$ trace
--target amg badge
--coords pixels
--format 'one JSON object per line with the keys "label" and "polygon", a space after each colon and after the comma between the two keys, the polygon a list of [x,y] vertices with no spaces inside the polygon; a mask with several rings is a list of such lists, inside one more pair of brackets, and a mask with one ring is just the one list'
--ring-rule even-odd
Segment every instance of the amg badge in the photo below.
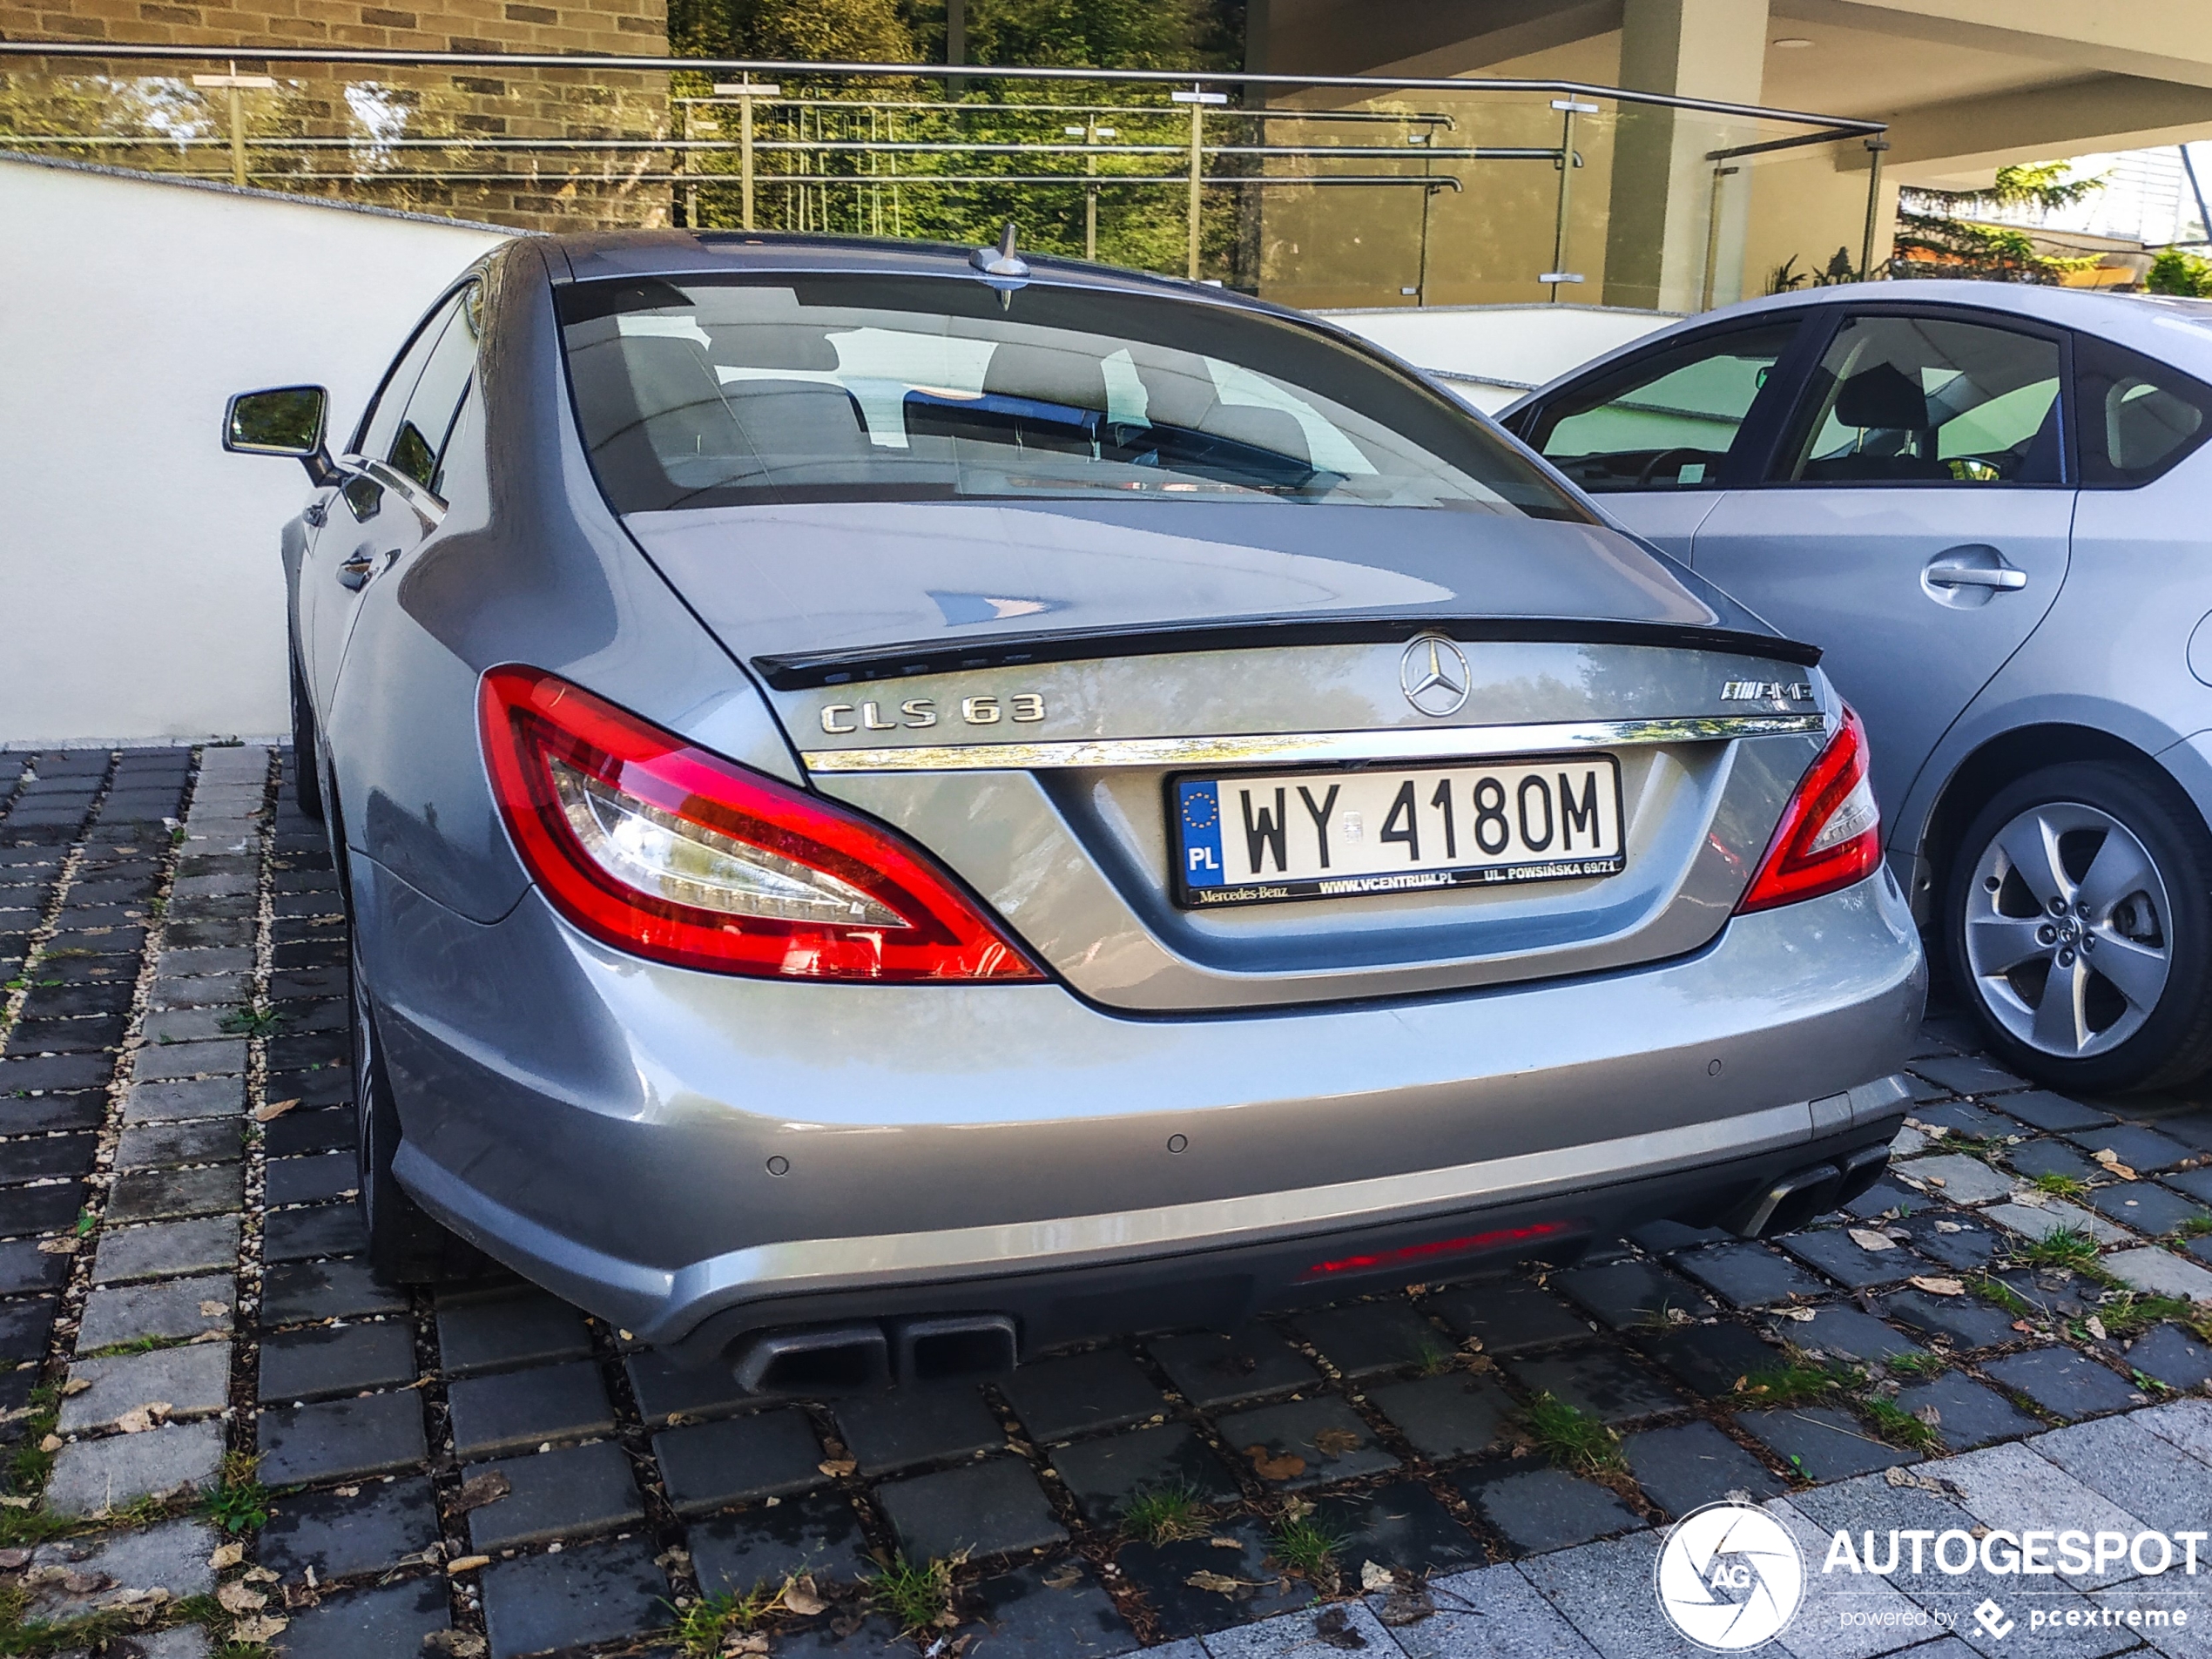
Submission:
{"label": "amg badge", "polygon": [[1731,680],[1723,683],[1720,694],[1721,701],[1737,701],[1810,700],[1813,695],[1812,686],[1805,682],[1785,683],[1748,680]]}

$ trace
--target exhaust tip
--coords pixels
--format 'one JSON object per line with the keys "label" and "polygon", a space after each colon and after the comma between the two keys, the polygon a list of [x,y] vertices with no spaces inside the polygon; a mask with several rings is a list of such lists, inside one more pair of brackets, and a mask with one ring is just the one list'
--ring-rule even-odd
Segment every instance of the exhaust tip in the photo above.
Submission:
{"label": "exhaust tip", "polygon": [[899,1321],[892,1328],[897,1372],[901,1381],[914,1382],[960,1379],[981,1379],[1009,1374],[1015,1368],[1019,1344],[1014,1320],[1003,1314],[932,1317]]}
{"label": "exhaust tip", "polygon": [[1764,1238],[1794,1231],[1834,1206],[1845,1177],[1844,1171],[1834,1163],[1822,1163],[1794,1172],[1756,1191],[1730,1222],[1731,1230],[1746,1238]]}
{"label": "exhaust tip", "polygon": [[887,1386],[890,1379],[890,1347],[881,1327],[870,1324],[768,1332],[753,1338],[741,1348],[732,1362],[735,1379],[741,1389],[752,1393],[843,1393],[864,1392]]}

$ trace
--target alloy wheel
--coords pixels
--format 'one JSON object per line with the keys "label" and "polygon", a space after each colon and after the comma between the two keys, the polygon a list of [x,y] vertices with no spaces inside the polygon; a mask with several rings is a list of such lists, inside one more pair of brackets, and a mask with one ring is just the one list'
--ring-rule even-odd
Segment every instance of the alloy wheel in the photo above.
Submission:
{"label": "alloy wheel", "polygon": [[1967,891],[1962,943],[1976,989],[1992,1017],[2015,1039],[2040,1053],[2067,1060],[2107,1053],[2139,1031],[2160,1002],[2174,963],[2171,916],[2165,884],[2143,841],[2112,814],[2078,801],[2054,801],[2028,807],[2005,824],[1982,850]]}

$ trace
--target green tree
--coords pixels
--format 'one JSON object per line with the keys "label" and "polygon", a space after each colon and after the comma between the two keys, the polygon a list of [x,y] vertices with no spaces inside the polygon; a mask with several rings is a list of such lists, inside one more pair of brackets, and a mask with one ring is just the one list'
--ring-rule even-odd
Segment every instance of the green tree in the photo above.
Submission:
{"label": "green tree", "polygon": [[2152,293],[2188,297],[2212,297],[2212,262],[2170,246],[2160,252],[2154,260],[2145,280],[2145,288]]}
{"label": "green tree", "polygon": [[2030,206],[2053,211],[2080,201],[2104,187],[2103,177],[2074,179],[2069,161],[2012,165],[1999,168],[1992,185],[1984,190],[1960,192],[1912,188],[1902,192],[1890,274],[1894,278],[1954,278],[2055,284],[2068,272],[2094,266],[2095,258],[2060,258],[2040,253],[2027,231],[1978,218],[1994,210]]}

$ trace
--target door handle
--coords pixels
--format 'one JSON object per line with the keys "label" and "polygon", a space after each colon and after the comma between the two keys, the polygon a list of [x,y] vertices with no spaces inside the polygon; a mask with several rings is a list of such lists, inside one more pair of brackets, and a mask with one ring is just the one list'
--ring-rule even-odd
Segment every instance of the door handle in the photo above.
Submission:
{"label": "door handle", "polygon": [[2000,554],[1995,563],[1978,563],[1946,555],[1931,560],[1924,569],[1924,579],[1929,586],[1953,589],[1966,587],[2004,592],[2021,590],[2027,585],[2027,573],[2002,563]]}
{"label": "door handle", "polygon": [[341,584],[349,590],[357,591],[366,585],[374,570],[375,558],[370,554],[362,550],[339,563],[336,570],[337,578]]}

